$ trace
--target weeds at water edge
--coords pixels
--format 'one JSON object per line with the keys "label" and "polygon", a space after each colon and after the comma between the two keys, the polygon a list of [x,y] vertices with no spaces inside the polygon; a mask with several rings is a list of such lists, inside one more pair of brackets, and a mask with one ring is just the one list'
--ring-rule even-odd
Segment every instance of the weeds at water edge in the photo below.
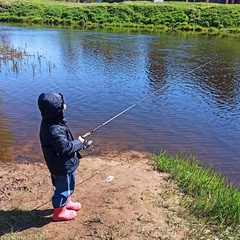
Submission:
{"label": "weeds at water edge", "polygon": [[200,165],[195,156],[192,155],[186,159],[183,154],[173,155],[175,156],[168,155],[166,151],[161,151],[153,159],[153,164],[156,170],[170,173],[170,178],[174,179],[186,195],[193,197],[193,200],[184,203],[189,210],[189,212],[199,219],[199,223],[191,225],[193,228],[191,234],[199,234],[200,231],[230,237],[236,240],[240,233],[240,195],[239,186],[235,186],[231,183],[220,173],[213,170],[212,166],[206,167]]}

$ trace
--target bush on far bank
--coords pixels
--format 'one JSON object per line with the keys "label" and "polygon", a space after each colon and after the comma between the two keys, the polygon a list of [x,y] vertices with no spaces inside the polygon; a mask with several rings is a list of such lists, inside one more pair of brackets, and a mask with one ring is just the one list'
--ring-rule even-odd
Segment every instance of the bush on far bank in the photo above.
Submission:
{"label": "bush on far bank", "polygon": [[[0,0],[0,22],[15,22],[31,24],[64,25],[78,27],[89,26],[102,27],[113,26],[120,27],[149,28],[156,29],[160,26],[165,26],[166,31],[174,30],[185,31],[190,31],[201,32],[199,31],[210,32],[212,28],[220,31],[224,30],[226,33],[239,34],[240,24],[240,5],[228,5],[205,3],[164,2],[160,3],[145,2],[119,2],[119,4],[112,4],[104,2],[100,3],[73,3],[75,2],[55,1],[17,1],[7,2]],[[106,1],[114,1],[112,0],[103,0]]]}

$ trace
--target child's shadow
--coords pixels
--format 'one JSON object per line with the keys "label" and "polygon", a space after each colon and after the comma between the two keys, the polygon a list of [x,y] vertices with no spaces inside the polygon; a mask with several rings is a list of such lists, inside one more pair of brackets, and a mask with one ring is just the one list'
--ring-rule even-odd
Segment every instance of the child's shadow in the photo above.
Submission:
{"label": "child's shadow", "polygon": [[20,232],[27,229],[34,228],[40,228],[49,223],[53,221],[52,218],[53,211],[52,209],[42,210],[26,210],[15,209],[7,211],[0,210],[0,237],[8,233]]}

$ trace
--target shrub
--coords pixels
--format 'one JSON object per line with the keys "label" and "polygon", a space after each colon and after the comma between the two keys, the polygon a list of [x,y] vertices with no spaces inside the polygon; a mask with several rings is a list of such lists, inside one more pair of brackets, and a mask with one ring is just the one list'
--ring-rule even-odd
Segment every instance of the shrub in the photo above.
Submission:
{"label": "shrub", "polygon": [[39,17],[33,17],[31,20],[32,23],[35,24],[42,24],[43,23],[43,19]]}
{"label": "shrub", "polygon": [[[84,24],[98,25],[99,24],[121,26],[137,27],[146,28],[150,28],[164,25],[167,28],[176,28],[180,30],[188,30],[195,29],[195,31],[202,31],[200,27],[209,29],[210,28],[216,28],[220,29],[227,28],[236,28],[240,27],[240,6],[236,5],[232,6],[213,5],[201,3],[201,5],[194,4],[194,5],[182,3],[154,4],[156,3],[132,4],[120,4],[116,5],[108,4],[99,4],[85,5],[81,4],[71,5],[49,2],[30,2],[14,1],[10,3],[0,3],[0,21],[19,22],[25,21],[35,23],[53,24],[57,25],[61,24],[65,25]],[[214,31],[210,29],[210,32],[216,32]]]}
{"label": "shrub", "polygon": [[196,25],[198,26],[194,26],[194,30],[200,32],[201,30],[202,32],[204,28],[201,26]]}

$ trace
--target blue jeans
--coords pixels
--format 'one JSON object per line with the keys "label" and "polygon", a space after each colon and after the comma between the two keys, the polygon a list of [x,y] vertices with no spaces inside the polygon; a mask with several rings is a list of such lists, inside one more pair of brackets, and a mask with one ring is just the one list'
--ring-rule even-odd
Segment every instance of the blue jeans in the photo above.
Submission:
{"label": "blue jeans", "polygon": [[52,203],[54,208],[57,208],[65,206],[67,203],[68,197],[74,192],[76,177],[76,173],[75,171],[69,174],[58,176],[60,175],[55,175],[51,174],[52,183],[55,188],[54,194],[52,198]]}

